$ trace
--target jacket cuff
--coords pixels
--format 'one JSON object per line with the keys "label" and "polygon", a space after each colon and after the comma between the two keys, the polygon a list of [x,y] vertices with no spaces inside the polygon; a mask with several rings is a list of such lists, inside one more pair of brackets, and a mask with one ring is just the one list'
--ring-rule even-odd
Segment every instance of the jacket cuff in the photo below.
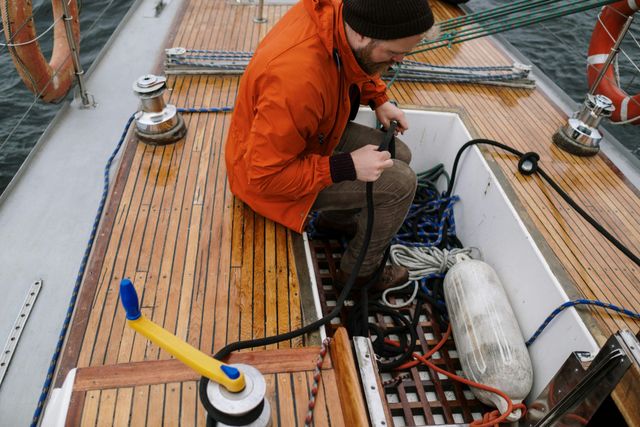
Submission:
{"label": "jacket cuff", "polygon": [[357,177],[355,167],[350,153],[340,153],[331,156],[329,160],[331,177],[333,182],[336,183],[349,180],[354,181]]}
{"label": "jacket cuff", "polygon": [[389,101],[389,99],[385,92],[379,96],[370,100],[368,104],[371,109],[374,110],[381,105]]}

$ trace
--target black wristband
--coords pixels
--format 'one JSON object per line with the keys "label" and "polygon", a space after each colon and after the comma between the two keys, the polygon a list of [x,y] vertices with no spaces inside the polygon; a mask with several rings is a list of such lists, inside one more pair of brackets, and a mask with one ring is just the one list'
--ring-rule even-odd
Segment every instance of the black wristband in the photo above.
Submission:
{"label": "black wristband", "polygon": [[350,153],[340,153],[331,156],[329,160],[331,177],[333,182],[336,183],[349,180],[351,181],[356,180],[357,177],[355,167]]}

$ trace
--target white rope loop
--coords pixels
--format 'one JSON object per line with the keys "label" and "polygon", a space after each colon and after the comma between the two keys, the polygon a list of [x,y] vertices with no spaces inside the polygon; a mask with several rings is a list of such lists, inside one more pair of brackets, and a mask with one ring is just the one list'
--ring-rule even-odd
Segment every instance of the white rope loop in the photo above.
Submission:
{"label": "white rope loop", "polygon": [[[394,308],[402,308],[412,304],[416,297],[419,286],[419,280],[434,274],[444,274],[454,265],[459,262],[471,259],[471,252],[476,248],[467,248],[447,250],[440,249],[436,247],[412,247],[396,244],[391,246],[390,251],[390,256],[392,263],[405,267],[409,272],[409,281],[404,284],[397,287],[387,289],[382,293],[381,298],[382,302],[389,307]],[[397,303],[391,303],[387,297],[389,293],[396,292],[409,286],[413,283],[414,287],[411,297],[406,301]]]}
{"label": "white rope loop", "polygon": [[434,247],[410,247],[397,244],[391,246],[390,252],[390,256],[393,263],[404,267],[409,270],[409,280],[419,280],[433,274],[442,274],[449,270],[455,264],[464,260],[471,259],[470,254],[473,248],[464,248],[460,249],[444,250]]}

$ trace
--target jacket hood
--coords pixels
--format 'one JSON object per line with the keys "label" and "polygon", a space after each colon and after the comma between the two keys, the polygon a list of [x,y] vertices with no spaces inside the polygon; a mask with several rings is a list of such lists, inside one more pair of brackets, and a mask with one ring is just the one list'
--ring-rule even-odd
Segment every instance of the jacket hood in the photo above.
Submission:
{"label": "jacket hood", "polygon": [[336,4],[331,0],[303,0],[305,8],[318,29],[318,33],[324,46],[330,54],[333,52],[334,46],[334,30],[337,18]]}

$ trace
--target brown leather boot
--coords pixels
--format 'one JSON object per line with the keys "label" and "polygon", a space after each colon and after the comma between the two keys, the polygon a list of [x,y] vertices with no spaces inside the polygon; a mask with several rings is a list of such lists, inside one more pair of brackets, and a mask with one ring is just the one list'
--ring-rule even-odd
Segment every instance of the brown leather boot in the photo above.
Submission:
{"label": "brown leather boot", "polygon": [[321,213],[319,213],[315,222],[315,227],[316,231],[322,234],[330,236],[339,235],[344,235],[349,240],[353,238],[357,231],[357,223],[354,219],[348,222],[338,222],[328,218]]}
{"label": "brown leather boot", "polygon": [[[380,275],[379,280],[370,287],[370,292],[375,293],[381,293],[387,289],[402,285],[409,280],[409,272],[405,267],[394,265],[386,265]],[[337,270],[334,284],[339,291],[343,289],[350,275],[341,270]],[[366,276],[358,276],[355,281],[354,286],[351,290],[356,290],[361,288],[367,284],[371,279],[374,274]]]}

